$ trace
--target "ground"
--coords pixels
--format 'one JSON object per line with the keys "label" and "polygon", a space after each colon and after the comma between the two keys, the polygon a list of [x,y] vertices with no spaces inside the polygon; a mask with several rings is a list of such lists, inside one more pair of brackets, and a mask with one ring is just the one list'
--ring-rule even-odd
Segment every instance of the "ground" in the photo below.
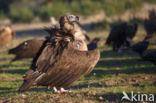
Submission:
{"label": "ground", "polygon": [[[47,89],[47,87],[35,86],[30,88],[27,92],[21,93],[16,92],[22,83],[22,75],[28,70],[31,63],[32,59],[28,59],[17,61],[10,64],[10,60],[15,56],[11,55],[7,55],[7,50],[8,48],[4,48],[0,50],[0,103],[38,103],[51,103],[55,102],[60,103],[117,103],[121,102],[121,99],[123,95],[122,92],[124,91],[129,94],[131,91],[143,93],[152,94],[156,94],[156,67],[152,63],[148,62],[140,61],[138,55],[130,50],[122,53],[111,52],[111,48],[101,43],[98,49],[100,49],[101,53],[101,57],[98,63],[94,69],[91,73],[83,77],[79,80],[74,82],[71,87],[67,88],[73,92],[69,93],[61,94],[57,93],[57,94],[52,93],[52,91]],[[97,36],[101,37],[105,41],[109,31],[96,31],[92,32],[89,32],[89,36],[92,38]],[[10,48],[25,40],[34,37],[29,35],[25,36],[18,35],[18,33],[22,33],[22,31],[17,32],[17,38],[13,41],[13,45],[9,47]],[[137,34],[133,41],[137,42],[142,40],[145,34],[141,28]],[[152,41],[149,47],[147,52],[156,48],[156,42]],[[127,101],[123,101],[123,103],[130,103]],[[23,32],[30,33],[30,32],[23,31]]]}

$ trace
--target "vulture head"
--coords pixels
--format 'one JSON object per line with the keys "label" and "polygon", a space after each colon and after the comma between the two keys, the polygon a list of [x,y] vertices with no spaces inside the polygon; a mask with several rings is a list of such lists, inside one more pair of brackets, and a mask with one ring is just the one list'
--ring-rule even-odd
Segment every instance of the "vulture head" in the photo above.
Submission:
{"label": "vulture head", "polygon": [[76,31],[75,26],[74,24],[79,21],[79,17],[74,15],[72,15],[66,14],[68,15],[61,16],[59,20],[60,26],[62,30],[66,33],[68,33],[74,35]]}
{"label": "vulture head", "polygon": [[79,17],[74,15],[72,15],[66,14],[68,15],[61,16],[59,22],[61,24],[69,23],[73,24],[74,22],[78,22],[79,21]]}

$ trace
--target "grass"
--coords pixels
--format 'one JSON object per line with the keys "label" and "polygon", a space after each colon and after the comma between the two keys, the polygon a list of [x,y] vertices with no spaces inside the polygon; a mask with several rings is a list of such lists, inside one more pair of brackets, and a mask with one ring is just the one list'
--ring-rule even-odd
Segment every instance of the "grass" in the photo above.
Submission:
{"label": "grass", "polygon": [[[74,82],[72,86],[67,89],[72,89],[72,93],[58,94],[54,94],[49,90],[45,87],[39,86],[40,87],[35,86],[30,88],[27,92],[23,93],[16,92],[22,83],[22,76],[29,68],[32,59],[27,59],[19,61],[16,61],[11,64],[9,62],[13,57],[13,55],[8,55],[6,49],[0,51],[0,103],[12,103],[10,102],[17,103],[43,103],[41,102],[48,103],[50,102],[55,103],[55,102],[62,103],[70,103],[68,102],[77,103],[102,103],[100,102],[109,103],[117,103],[121,100],[123,91],[126,91],[126,93],[131,93],[131,91],[143,93],[151,93],[156,94],[156,88],[153,83],[156,79],[156,69],[154,65],[148,62],[138,61],[139,58],[137,54],[131,51],[123,52],[125,53],[120,53],[112,52],[110,47],[104,45],[104,46],[99,47],[101,51],[101,57],[98,63],[94,69],[91,73],[83,77],[79,80]],[[24,37],[15,39],[14,43],[19,43],[21,38],[23,42]],[[156,47],[150,44],[149,50],[153,49]],[[94,37],[96,33],[92,32],[90,36]],[[123,101],[127,103],[129,102]]]}

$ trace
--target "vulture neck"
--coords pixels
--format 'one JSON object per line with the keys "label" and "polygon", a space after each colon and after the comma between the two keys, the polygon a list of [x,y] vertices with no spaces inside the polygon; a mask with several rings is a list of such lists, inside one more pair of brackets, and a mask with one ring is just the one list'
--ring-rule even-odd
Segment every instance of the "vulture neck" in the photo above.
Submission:
{"label": "vulture neck", "polygon": [[61,24],[61,29],[66,33],[68,33],[74,35],[76,31],[75,28],[74,24],[72,24],[67,22],[65,23],[62,25]]}

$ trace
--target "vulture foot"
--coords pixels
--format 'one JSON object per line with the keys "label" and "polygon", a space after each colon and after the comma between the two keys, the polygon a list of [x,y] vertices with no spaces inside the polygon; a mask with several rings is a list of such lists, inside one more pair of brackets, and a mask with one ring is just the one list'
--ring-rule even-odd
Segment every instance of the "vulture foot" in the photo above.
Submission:
{"label": "vulture foot", "polygon": [[72,91],[69,90],[65,90],[64,88],[60,88],[60,92],[63,93],[68,93]]}
{"label": "vulture foot", "polygon": [[53,87],[53,92],[55,93],[59,92],[58,91],[56,87]]}

